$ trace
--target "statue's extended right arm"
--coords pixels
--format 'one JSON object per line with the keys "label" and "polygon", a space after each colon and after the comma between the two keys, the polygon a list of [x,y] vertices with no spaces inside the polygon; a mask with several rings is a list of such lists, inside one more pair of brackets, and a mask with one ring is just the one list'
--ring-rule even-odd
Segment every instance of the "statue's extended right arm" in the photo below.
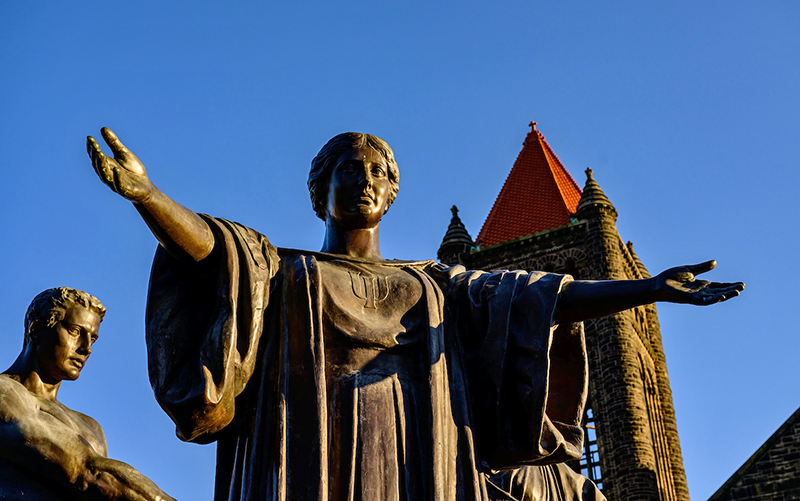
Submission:
{"label": "statue's extended right arm", "polygon": [[143,165],[136,156],[125,147],[111,130],[104,127],[101,131],[103,138],[114,154],[114,159],[104,155],[98,143],[90,135],[87,139],[87,150],[96,173],[107,186],[124,198],[131,201],[162,246],[177,257],[200,261],[209,255],[214,247],[214,236],[210,228],[196,213],[174,201],[158,189],[150,180]]}

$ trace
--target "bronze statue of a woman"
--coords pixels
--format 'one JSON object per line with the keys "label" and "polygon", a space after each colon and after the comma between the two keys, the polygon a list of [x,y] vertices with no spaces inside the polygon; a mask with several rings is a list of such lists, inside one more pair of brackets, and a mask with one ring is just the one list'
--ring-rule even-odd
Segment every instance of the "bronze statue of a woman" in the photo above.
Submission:
{"label": "bronze statue of a woman", "polygon": [[473,500],[506,499],[492,478],[501,470],[562,462],[580,456],[583,434],[580,425],[587,389],[586,355],[581,321],[656,301],[708,305],[740,294],[743,283],[719,284],[694,279],[715,266],[713,262],[670,269],[649,280],[578,282],[567,276],[537,272],[483,272],[425,262],[383,260],[379,247],[379,223],[397,195],[399,174],[392,151],[382,139],[367,134],[345,133],[332,138],[313,160],[308,184],[314,209],[327,228],[320,252],[275,248],[262,234],[236,223],[196,213],[176,203],[152,184],[141,163],[107,127],[101,131],[115,158],[106,157],[91,136],[86,143],[95,171],[106,185],[133,203],[160,243],[152,269],[146,323],[150,378],[158,401],[176,423],[179,436],[186,441],[219,442],[215,500]]}

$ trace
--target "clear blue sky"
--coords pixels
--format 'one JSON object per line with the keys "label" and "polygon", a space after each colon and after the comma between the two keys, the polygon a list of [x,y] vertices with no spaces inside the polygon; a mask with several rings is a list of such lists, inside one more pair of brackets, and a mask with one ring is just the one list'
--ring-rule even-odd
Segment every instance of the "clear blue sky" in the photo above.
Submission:
{"label": "clear blue sky", "polygon": [[742,298],[709,308],[667,305],[658,307],[691,497],[706,500],[800,404],[797,323],[799,150],[800,5],[795,2],[572,2],[308,2],[291,8],[267,2],[39,2],[0,3],[0,150],[2,295],[0,299],[0,365],[9,366],[21,347],[23,314],[33,296],[45,288],[67,285],[95,293],[109,309],[91,360],[79,381],[62,385],[61,401],[96,418],[106,429],[111,456],[131,463],[180,500],[212,499],[214,447],[180,443],[171,423],[153,399],[147,377],[143,322],[149,267],[156,243],[134,209],[97,181],[85,152],[85,137],[108,125],[144,161],[154,182],[166,193],[194,210],[233,219],[258,229],[279,246],[318,249],[324,229],[312,212],[305,185],[310,160],[331,136],[350,129],[378,134],[393,146],[401,171],[400,196],[381,226],[384,257],[433,258],[450,219],[449,206],[457,204],[468,230],[475,237],[517,155],[532,119],[581,186],[587,165],[619,212],[618,229],[653,273],[672,265],[718,259],[713,279],[748,283]]}

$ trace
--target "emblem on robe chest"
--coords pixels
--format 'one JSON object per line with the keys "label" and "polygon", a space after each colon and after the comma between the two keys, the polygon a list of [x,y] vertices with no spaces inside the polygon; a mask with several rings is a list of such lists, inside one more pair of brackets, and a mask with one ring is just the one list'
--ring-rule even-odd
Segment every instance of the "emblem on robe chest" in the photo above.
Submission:
{"label": "emblem on robe chest", "polygon": [[363,272],[348,271],[351,281],[352,291],[356,297],[363,300],[365,308],[376,309],[378,304],[383,302],[389,296],[389,277],[383,277]]}

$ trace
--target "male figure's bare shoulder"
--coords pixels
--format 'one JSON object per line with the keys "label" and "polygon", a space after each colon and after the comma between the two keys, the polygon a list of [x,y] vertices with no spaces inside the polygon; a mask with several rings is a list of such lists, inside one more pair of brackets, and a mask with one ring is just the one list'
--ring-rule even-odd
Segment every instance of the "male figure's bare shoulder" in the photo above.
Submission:
{"label": "male figure's bare shoulder", "polygon": [[39,404],[37,399],[13,376],[5,374],[0,374],[0,423],[7,423],[16,421],[39,410]]}
{"label": "male figure's bare shoulder", "polygon": [[0,426],[10,426],[17,427],[23,433],[32,424],[32,420],[36,420],[38,424],[50,426],[55,434],[63,433],[80,436],[85,443],[91,446],[98,455],[107,457],[107,446],[105,436],[101,426],[96,420],[80,412],[70,409],[59,402],[52,402],[32,393],[20,383],[14,375],[0,374]]}

